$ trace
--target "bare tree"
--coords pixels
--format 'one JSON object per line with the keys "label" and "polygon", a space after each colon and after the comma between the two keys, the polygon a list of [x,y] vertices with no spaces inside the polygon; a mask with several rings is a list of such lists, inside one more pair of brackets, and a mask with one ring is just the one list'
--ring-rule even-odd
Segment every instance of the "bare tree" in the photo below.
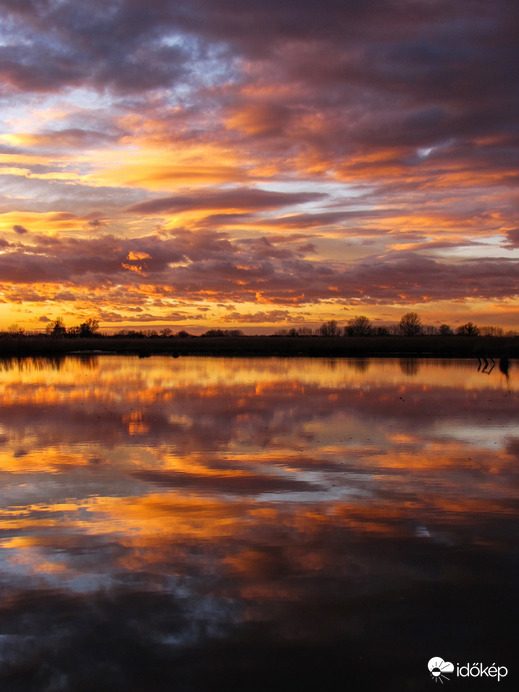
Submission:
{"label": "bare tree", "polygon": [[479,328],[475,324],[471,322],[467,322],[466,324],[462,325],[458,328],[456,333],[459,335],[470,336],[479,336],[480,332]]}
{"label": "bare tree", "polygon": [[330,336],[334,337],[336,336],[340,336],[340,329],[338,326],[337,321],[331,319],[330,321],[323,323],[319,329],[319,334],[322,336]]}
{"label": "bare tree", "polygon": [[345,334],[348,336],[368,336],[372,334],[373,330],[371,323],[368,317],[361,315],[353,318],[348,321],[348,325],[345,329]]}
{"label": "bare tree", "polygon": [[99,321],[93,318],[88,318],[85,322],[81,323],[79,327],[79,337],[89,337],[94,336],[97,331],[99,327]]}
{"label": "bare tree", "polygon": [[55,321],[48,325],[46,330],[48,334],[54,337],[58,337],[66,335],[66,331],[67,331],[65,327],[63,318],[59,317],[55,319]]}
{"label": "bare tree", "polygon": [[25,335],[25,331],[18,323],[14,323],[9,326],[7,331],[10,336],[23,336]]}
{"label": "bare tree", "polygon": [[503,328],[496,326],[482,326],[478,329],[481,336],[492,336],[501,337],[505,334]]}
{"label": "bare tree", "polygon": [[434,325],[423,325],[422,329],[422,333],[425,335],[432,336],[436,335],[439,333],[438,328]]}
{"label": "bare tree", "polygon": [[422,333],[422,324],[421,320],[419,316],[416,312],[409,312],[404,315],[401,319],[399,325],[400,333],[406,336],[414,336],[418,335]]}

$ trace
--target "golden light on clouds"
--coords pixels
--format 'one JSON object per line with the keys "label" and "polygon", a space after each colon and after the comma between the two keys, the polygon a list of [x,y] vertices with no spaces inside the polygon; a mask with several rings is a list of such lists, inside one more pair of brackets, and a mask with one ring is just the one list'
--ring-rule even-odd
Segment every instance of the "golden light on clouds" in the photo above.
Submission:
{"label": "golden light on clouds", "polygon": [[[435,323],[494,322],[514,330],[518,314],[517,263],[519,259],[516,108],[516,46],[508,31],[517,17],[509,3],[437,5],[426,15],[390,4],[376,13],[325,2],[319,13],[296,4],[271,8],[268,20],[244,5],[228,17],[226,2],[209,5],[203,0],[181,10],[162,0],[138,23],[125,0],[102,16],[94,9],[89,22],[76,22],[77,0],[68,0],[56,6],[3,7],[1,79],[4,91],[0,136],[0,330],[15,321],[28,329],[45,329],[45,318],[73,315],[96,318],[108,332],[130,325],[203,329],[224,325],[229,314],[240,315],[245,330],[271,330],[294,324],[314,328],[327,318],[345,323],[352,314],[364,314],[384,325],[408,310],[416,310]],[[155,289],[157,301],[150,304],[150,289]],[[52,305],[46,302],[57,285]]]}

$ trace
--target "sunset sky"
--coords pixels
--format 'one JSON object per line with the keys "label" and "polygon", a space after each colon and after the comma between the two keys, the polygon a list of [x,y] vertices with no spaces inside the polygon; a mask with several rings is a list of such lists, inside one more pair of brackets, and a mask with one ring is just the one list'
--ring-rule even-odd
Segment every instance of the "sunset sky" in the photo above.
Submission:
{"label": "sunset sky", "polygon": [[418,312],[425,323],[458,325],[467,321],[519,329],[519,3],[501,0],[229,0],[0,0],[0,330],[16,323],[29,330],[42,330],[58,316],[70,327],[93,316],[107,333],[124,328],[189,330],[196,334],[214,326],[263,333],[294,326],[314,327],[331,318],[343,324],[356,315],[368,315],[377,325],[395,322],[409,309]]}

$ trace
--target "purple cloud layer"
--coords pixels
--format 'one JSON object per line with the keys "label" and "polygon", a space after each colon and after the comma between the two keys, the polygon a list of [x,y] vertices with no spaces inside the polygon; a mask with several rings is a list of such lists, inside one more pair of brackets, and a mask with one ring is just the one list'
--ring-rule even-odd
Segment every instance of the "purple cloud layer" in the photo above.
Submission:
{"label": "purple cloud layer", "polygon": [[0,275],[5,283],[26,285],[46,283],[79,289],[84,286],[109,288],[115,284],[137,287],[148,285],[154,287],[157,295],[188,299],[201,298],[209,291],[220,301],[260,300],[271,304],[304,305],[327,299],[386,305],[466,298],[490,300],[519,295],[519,260],[497,258],[467,259],[454,263],[424,257],[414,252],[397,252],[379,257],[372,257],[345,267],[341,264],[308,258],[298,245],[277,244],[266,238],[238,241],[220,233],[179,231],[171,235],[155,235],[123,240],[110,236],[87,239],[33,236],[30,246],[19,242],[6,248],[0,258]]}
{"label": "purple cloud layer", "polygon": [[[22,2],[0,0],[0,73],[3,137],[0,143],[0,215],[0,281],[13,296],[22,287],[48,295],[35,284],[91,290],[92,286],[154,286],[159,294],[173,292],[184,300],[255,301],[275,306],[353,300],[372,306],[450,300],[508,301],[508,308],[516,309],[519,130],[519,6],[506,0],[389,0],[323,1],[318,7],[306,0],[254,4],[228,0],[120,0],[115,3],[43,0]],[[71,214],[70,226],[38,223],[26,214]]]}

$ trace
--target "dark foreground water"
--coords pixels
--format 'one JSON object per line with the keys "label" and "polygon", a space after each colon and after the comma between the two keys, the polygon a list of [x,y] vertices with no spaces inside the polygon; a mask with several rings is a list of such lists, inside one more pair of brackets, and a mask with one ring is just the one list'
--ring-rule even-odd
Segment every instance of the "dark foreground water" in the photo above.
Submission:
{"label": "dark foreground water", "polygon": [[[0,363],[0,692],[132,692],[308,690],[432,690],[438,682],[450,689],[518,690],[518,561],[519,369],[516,364],[478,373],[478,362],[386,360],[147,358],[101,356],[55,362],[40,360]],[[433,657],[445,660],[443,672],[426,664]]]}

